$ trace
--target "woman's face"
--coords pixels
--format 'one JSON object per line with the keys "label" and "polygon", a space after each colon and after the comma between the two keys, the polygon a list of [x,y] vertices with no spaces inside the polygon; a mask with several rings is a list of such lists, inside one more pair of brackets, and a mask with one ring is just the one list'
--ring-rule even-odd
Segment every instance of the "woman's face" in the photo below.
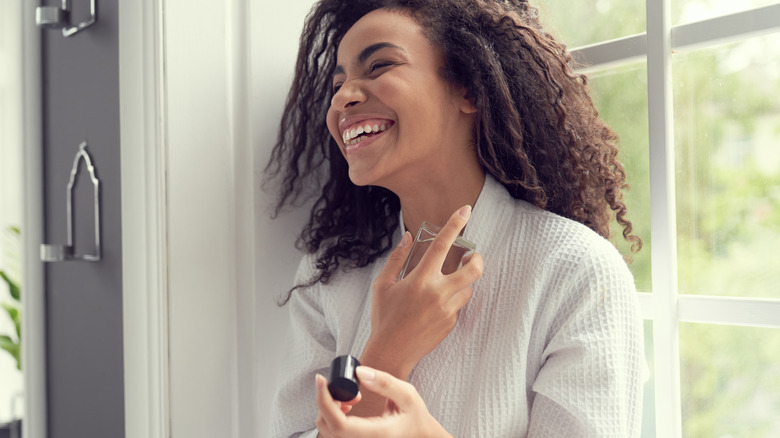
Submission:
{"label": "woman's face", "polygon": [[357,185],[377,185],[398,192],[443,175],[452,175],[463,160],[477,160],[471,145],[474,107],[465,97],[463,88],[452,85],[442,77],[443,55],[426,38],[417,22],[406,13],[379,9],[364,16],[349,29],[339,45],[333,80],[334,93],[327,117],[327,125],[348,163],[350,179]]}

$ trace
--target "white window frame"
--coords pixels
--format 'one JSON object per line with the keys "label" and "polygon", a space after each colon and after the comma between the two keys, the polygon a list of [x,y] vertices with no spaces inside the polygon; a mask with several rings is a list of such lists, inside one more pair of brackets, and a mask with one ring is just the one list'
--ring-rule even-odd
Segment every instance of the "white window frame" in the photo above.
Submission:
{"label": "white window frame", "polygon": [[679,26],[671,26],[670,0],[649,1],[646,5],[646,33],[594,44],[572,50],[572,56],[589,66],[584,70],[601,70],[641,60],[647,60],[651,215],[651,261],[653,292],[638,294],[644,319],[653,321],[653,347],[654,351],[656,436],[678,438],[682,436],[680,383],[679,323],[686,322],[772,328],[780,328],[780,299],[764,299],[680,294],[678,290],[676,234],[674,136],[671,56],[673,52],[714,45],[780,31],[780,4],[768,6]]}

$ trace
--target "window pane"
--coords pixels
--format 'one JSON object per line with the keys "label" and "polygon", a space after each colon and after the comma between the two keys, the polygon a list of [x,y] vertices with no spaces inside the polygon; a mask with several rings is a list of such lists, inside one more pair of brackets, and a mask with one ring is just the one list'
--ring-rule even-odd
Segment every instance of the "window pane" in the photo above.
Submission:
{"label": "window pane", "polygon": [[[0,1],[0,268],[17,286],[20,282],[22,275],[21,241],[18,234],[10,230],[11,226],[19,228],[22,224],[22,179],[21,168],[23,150],[22,143],[22,108],[20,59],[21,53],[21,26],[19,22],[22,1]],[[10,311],[0,307],[0,336],[7,336],[14,346],[9,345],[10,351],[0,348],[0,425],[20,418],[23,414],[22,394],[24,389],[23,376],[15,351],[20,342],[14,321],[10,315],[21,310],[21,302],[13,297],[10,292],[10,285],[4,279],[0,279],[0,304],[14,310]]]}
{"label": "window pane", "polygon": [[652,331],[653,324],[651,320],[645,320],[644,325],[645,353],[647,365],[650,373],[649,378],[645,385],[644,390],[643,410],[642,431],[641,437],[646,438],[656,438],[655,415],[655,394],[654,389],[655,385],[654,376],[654,366],[653,329]]}
{"label": "window pane", "polygon": [[674,25],[690,23],[735,13],[779,3],[778,0],[742,0],[738,1],[730,0],[672,0],[672,24]]}
{"label": "window pane", "polygon": [[676,181],[679,287],[681,293],[767,297],[780,297],[780,259],[775,255],[780,242],[780,115],[780,33],[698,51],[673,55]]}
{"label": "window pane", "polygon": [[[647,81],[646,64],[642,62],[590,74],[589,82],[592,97],[600,115],[620,137],[620,159],[625,166],[630,190],[625,192],[624,199],[628,209],[628,219],[632,222],[634,234],[643,239],[643,249],[638,253],[633,255],[633,261],[630,265],[638,290],[644,292],[651,292],[650,251],[650,216],[649,149],[647,102]],[[613,234],[612,241],[625,256],[630,254],[630,246],[621,235],[622,229],[614,220],[611,229]]]}
{"label": "window pane", "polygon": [[780,337],[780,329],[725,326],[686,323],[680,325],[682,421],[684,438],[734,437],[747,438],[767,438],[780,436]]}
{"label": "window pane", "polygon": [[642,33],[646,31],[645,8],[645,2],[640,0],[607,0],[585,1],[550,0],[540,0],[531,3],[538,7],[542,23],[547,31],[563,41],[568,47],[573,48],[614,39]]}

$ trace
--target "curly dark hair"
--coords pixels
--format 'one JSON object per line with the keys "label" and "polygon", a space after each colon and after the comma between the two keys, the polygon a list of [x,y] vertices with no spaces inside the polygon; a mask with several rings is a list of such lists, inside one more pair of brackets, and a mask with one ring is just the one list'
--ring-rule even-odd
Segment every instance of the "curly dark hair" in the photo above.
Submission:
{"label": "curly dark hair", "polygon": [[395,193],[378,186],[355,186],[348,177],[348,167],[326,125],[326,116],[332,96],[331,85],[338,45],[350,27],[368,12],[381,8],[405,11],[418,21],[430,42],[442,50],[445,61],[443,78],[463,87],[477,110],[473,135],[478,158],[484,170],[501,182],[513,197],[584,224],[606,238],[610,237],[609,224],[613,217],[622,228],[622,236],[632,244],[632,253],[641,250],[642,240],[633,234],[622,192],[626,187],[624,167],[618,160],[617,136],[599,116],[588,93],[586,76],[573,73],[574,62],[566,47],[542,29],[536,10],[523,0],[320,0],[308,15],[302,34],[293,83],[285,105],[278,138],[266,171],[266,184],[275,179],[279,185],[274,217],[278,216],[283,209],[311,196],[316,197],[308,223],[300,235],[297,246],[308,253],[317,253],[315,277],[292,288],[281,303],[286,303],[295,289],[328,282],[337,269],[365,267],[392,248],[392,236],[398,225],[400,202]]}

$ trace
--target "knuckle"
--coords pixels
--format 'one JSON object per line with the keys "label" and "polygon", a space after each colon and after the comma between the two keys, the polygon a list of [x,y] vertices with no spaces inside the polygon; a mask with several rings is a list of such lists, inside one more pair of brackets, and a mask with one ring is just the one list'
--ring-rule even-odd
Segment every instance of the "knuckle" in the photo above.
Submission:
{"label": "knuckle", "polygon": [[388,285],[383,281],[375,281],[372,285],[372,291],[374,295],[381,294],[381,292],[388,288]]}
{"label": "knuckle", "polygon": [[399,398],[398,402],[399,402],[403,405],[408,405],[412,403],[414,399],[417,394],[416,388],[411,384],[405,381],[400,383],[402,383],[403,391]]}
{"label": "knuckle", "polygon": [[380,376],[382,377],[377,376],[377,383],[379,387],[383,389],[387,389],[390,385],[390,383],[389,379],[384,376]]}
{"label": "knuckle", "polygon": [[446,300],[442,297],[437,297],[435,304],[437,312],[440,314],[445,314],[445,315],[449,313],[449,306]]}
{"label": "knuckle", "polygon": [[464,300],[464,306],[466,301],[467,302],[473,297],[473,293],[474,293],[472,286],[468,286],[462,290],[461,293]]}
{"label": "knuckle", "polygon": [[421,294],[425,294],[426,297],[431,298],[435,298],[435,295],[430,293],[430,291],[435,290],[435,286],[433,282],[428,278],[424,276],[419,276],[412,279],[411,284],[411,288]]}
{"label": "knuckle", "polygon": [[452,323],[453,324],[455,323],[449,320],[454,317],[456,320],[457,310],[458,310],[452,301],[452,299],[448,297],[441,297],[437,303],[437,310],[440,315],[444,318],[448,320],[448,326]]}
{"label": "knuckle", "polygon": [[483,271],[483,267],[481,263],[476,263],[468,266],[468,271],[469,277],[473,278],[474,280],[479,279],[482,275]]}
{"label": "knuckle", "polygon": [[331,424],[331,429],[336,435],[343,433],[345,429],[345,425],[344,422],[339,419],[339,420],[334,421],[332,425]]}
{"label": "knuckle", "polygon": [[456,315],[452,317],[447,320],[447,322],[446,329],[448,333],[452,331],[455,327],[457,323],[457,314],[454,314]]}

